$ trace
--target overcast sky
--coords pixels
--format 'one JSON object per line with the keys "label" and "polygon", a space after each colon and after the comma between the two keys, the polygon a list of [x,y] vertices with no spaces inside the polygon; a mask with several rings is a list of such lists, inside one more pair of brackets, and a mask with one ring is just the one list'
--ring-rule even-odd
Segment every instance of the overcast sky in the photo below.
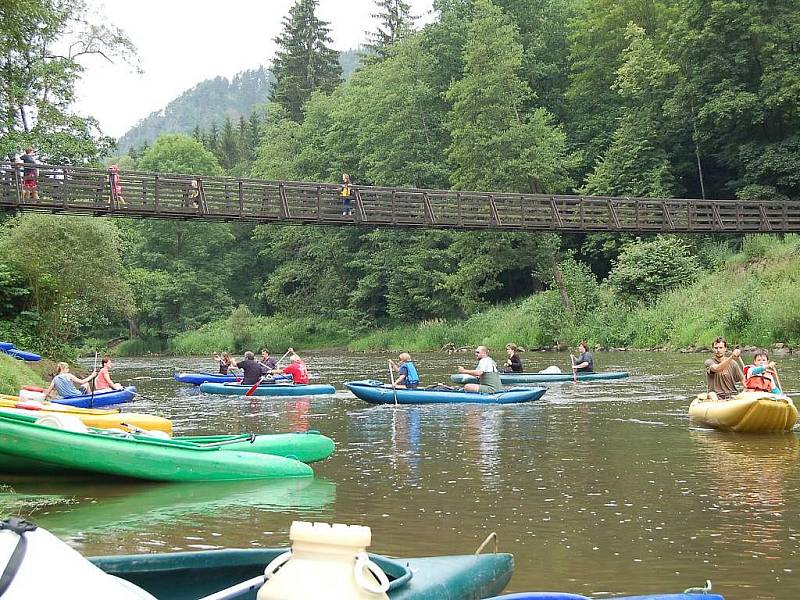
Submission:
{"label": "overcast sky", "polygon": [[[143,74],[137,75],[126,65],[108,63],[98,58],[85,62],[86,71],[77,88],[77,107],[79,114],[97,117],[104,133],[118,138],[140,120],[203,80],[219,76],[230,77],[243,70],[271,64],[276,48],[273,40],[281,32],[281,23],[294,0],[99,0],[91,3],[114,24],[124,29],[137,48]],[[368,16],[376,10],[373,0],[319,0],[318,17],[331,23],[333,47],[339,50],[354,48],[365,41],[365,31],[374,29],[375,21]],[[432,0],[406,0],[423,23],[431,20]]]}

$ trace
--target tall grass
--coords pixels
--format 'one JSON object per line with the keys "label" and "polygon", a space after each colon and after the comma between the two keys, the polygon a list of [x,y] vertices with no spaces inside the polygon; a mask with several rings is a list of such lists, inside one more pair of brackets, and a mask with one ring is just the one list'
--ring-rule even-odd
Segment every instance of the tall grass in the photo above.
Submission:
{"label": "tall grass", "polygon": [[47,387],[41,376],[24,362],[13,358],[3,353],[0,353],[0,393],[16,395],[23,385],[33,385],[41,387]]}

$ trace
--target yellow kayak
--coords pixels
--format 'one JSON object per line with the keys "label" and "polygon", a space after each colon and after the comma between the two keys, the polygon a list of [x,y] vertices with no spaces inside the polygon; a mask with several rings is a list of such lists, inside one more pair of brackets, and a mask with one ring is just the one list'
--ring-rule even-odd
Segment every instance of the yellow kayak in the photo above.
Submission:
{"label": "yellow kayak", "polygon": [[172,435],[172,423],[168,419],[148,414],[121,412],[117,409],[84,409],[56,403],[25,400],[15,396],[0,394],[0,411],[23,412],[27,414],[66,414],[78,417],[86,426],[105,429],[112,428],[126,429],[125,424],[141,429],[162,432]]}
{"label": "yellow kayak", "polygon": [[699,394],[689,407],[690,417],[701,424],[718,429],[747,433],[766,433],[790,431],[794,426],[798,417],[798,410],[787,395],[776,395],[766,392],[744,391],[728,400],[709,401],[706,394]]}

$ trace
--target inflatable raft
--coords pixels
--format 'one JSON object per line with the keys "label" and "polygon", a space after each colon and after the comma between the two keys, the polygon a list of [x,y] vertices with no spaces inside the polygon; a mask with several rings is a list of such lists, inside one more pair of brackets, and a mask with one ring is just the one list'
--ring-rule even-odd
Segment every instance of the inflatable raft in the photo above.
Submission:
{"label": "inflatable raft", "polygon": [[41,416],[45,414],[65,414],[74,416],[81,420],[86,426],[105,429],[110,428],[121,428],[125,425],[130,425],[136,428],[152,431],[161,431],[171,436],[172,430],[172,423],[167,419],[153,415],[138,413],[123,413],[116,409],[86,409],[50,402],[41,402],[29,400],[21,400],[18,396],[0,395],[0,410],[20,413],[35,417]]}
{"label": "inflatable raft", "polygon": [[[537,383],[547,383],[570,382],[577,380],[578,382],[616,380],[629,377],[629,372],[614,372],[577,373],[574,379],[572,372],[566,373],[501,373],[500,377],[502,385],[507,385]],[[453,374],[450,379],[454,382],[462,385],[466,383],[477,383],[478,379],[474,376],[459,374]]]}
{"label": "inflatable raft", "polygon": [[[234,375],[223,375],[218,373],[186,372],[176,372],[174,375],[175,380],[179,382],[198,386],[204,383],[236,383],[240,381],[241,377]],[[269,377],[274,381],[290,381],[293,379],[288,375],[274,375]]]}
{"label": "inflatable raft", "polygon": [[[296,396],[323,395],[334,394],[336,391],[332,385],[326,384],[305,384],[283,383],[270,383],[264,382],[257,387],[252,396]],[[253,387],[250,385],[207,383],[199,385],[202,392],[211,394],[234,395],[244,396]]]}
{"label": "inflatable raft", "polygon": [[380,381],[365,380],[348,382],[344,384],[356,397],[374,404],[414,404],[459,403],[501,404],[518,403],[539,400],[547,390],[539,387],[527,388],[512,388],[492,394],[487,394],[460,390],[408,389],[396,389],[386,386]]}
{"label": "inflatable raft", "polygon": [[727,400],[710,401],[705,393],[700,395],[691,403],[688,413],[693,420],[708,427],[745,433],[766,433],[790,431],[797,421],[798,411],[790,397],[783,395],[775,395],[767,392],[745,391]]}
{"label": "inflatable raft", "polygon": [[65,405],[82,408],[93,408],[114,405],[128,402],[134,399],[136,395],[136,386],[130,386],[123,389],[97,393],[90,395],[84,394],[53,399],[53,402]]}
{"label": "inflatable raft", "polygon": [[266,479],[280,477],[310,477],[314,475],[311,467],[293,458],[229,448],[246,441],[242,435],[232,443],[200,444],[186,441],[131,434],[117,435],[106,430],[88,429],[77,419],[65,415],[57,416],[50,415],[38,419],[18,414],[0,414],[0,455],[19,464],[25,461],[33,461],[66,470],[158,481],[200,481]]}
{"label": "inflatable raft", "polygon": [[42,357],[39,355],[31,352],[20,350],[16,348],[10,348],[2,350],[2,351],[16,359],[32,362],[40,361]]}

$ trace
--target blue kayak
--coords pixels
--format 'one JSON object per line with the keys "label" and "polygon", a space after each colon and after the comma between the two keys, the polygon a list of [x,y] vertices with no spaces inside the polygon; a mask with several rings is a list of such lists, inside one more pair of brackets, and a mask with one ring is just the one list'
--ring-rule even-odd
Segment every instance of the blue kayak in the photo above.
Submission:
{"label": "blue kayak", "polygon": [[[334,394],[336,391],[332,385],[326,384],[305,384],[283,383],[271,383],[263,382],[257,387],[252,396],[297,396]],[[244,396],[252,387],[251,385],[210,383],[202,383],[199,388],[202,392],[211,394],[234,395]]]}
{"label": "blue kayak", "polygon": [[[525,592],[492,597],[485,600],[593,600],[588,597],[574,594],[553,592]],[[661,594],[637,596],[616,597],[604,597],[605,600],[725,600],[722,596],[716,594],[696,593],[685,593],[681,594]]]}
{"label": "blue kayak", "polygon": [[[178,372],[174,374],[175,380],[182,383],[186,383],[199,386],[203,383],[235,383],[241,378],[234,375],[223,375],[218,373],[190,372]],[[286,381],[291,380],[291,376],[287,375],[275,375],[271,377],[275,381]]]}
{"label": "blue kayak", "polygon": [[13,348],[16,346],[12,343],[6,342],[0,342],[0,350],[5,351]]}
{"label": "blue kayak", "polygon": [[[502,385],[541,383],[596,381],[615,380],[628,378],[630,373],[621,371],[615,372],[599,372],[583,373],[579,372],[573,376],[573,372],[561,373],[501,373],[500,377]],[[462,385],[466,383],[475,383],[479,380],[474,376],[462,374],[451,375],[451,381]]]}
{"label": "blue kayak", "polygon": [[9,348],[0,348],[0,350],[13,357],[20,360],[35,362],[36,361],[40,361],[42,357],[39,355],[34,353],[21,350],[14,347]]}
{"label": "blue kayak", "polygon": [[53,402],[81,408],[93,408],[124,403],[133,400],[136,394],[136,386],[130,386],[119,390],[114,390],[106,392],[95,393],[94,395],[77,395],[54,399]]}
{"label": "blue kayak", "polygon": [[398,404],[468,403],[493,404],[503,404],[518,403],[538,400],[544,395],[546,388],[535,387],[531,388],[513,388],[490,394],[474,392],[465,392],[461,390],[443,390],[419,388],[415,389],[394,389],[384,386],[383,382],[372,380],[346,382],[344,385],[356,396],[367,402],[379,404]]}

